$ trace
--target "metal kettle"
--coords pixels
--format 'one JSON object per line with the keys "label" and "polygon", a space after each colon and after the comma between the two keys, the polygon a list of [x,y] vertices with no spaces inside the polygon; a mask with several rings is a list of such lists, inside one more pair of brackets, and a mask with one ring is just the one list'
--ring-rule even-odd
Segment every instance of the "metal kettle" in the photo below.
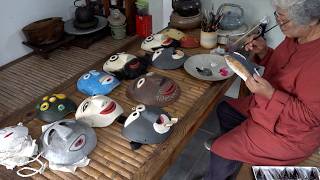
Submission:
{"label": "metal kettle", "polygon": [[187,17],[198,15],[200,11],[201,5],[200,0],[172,0],[172,6],[175,12],[177,12],[180,16]]}
{"label": "metal kettle", "polygon": [[92,21],[94,18],[94,14],[93,10],[90,6],[86,5],[88,6],[77,6],[76,3],[77,2],[82,0],[75,0],[74,2],[74,6],[77,7],[75,13],[75,17],[78,22],[83,23]]}
{"label": "metal kettle", "polygon": [[218,8],[217,13],[223,15],[223,17],[221,21],[220,22],[220,28],[223,30],[234,30],[240,28],[243,24],[244,19],[243,21],[244,12],[243,8],[239,5],[230,3],[224,3]]}

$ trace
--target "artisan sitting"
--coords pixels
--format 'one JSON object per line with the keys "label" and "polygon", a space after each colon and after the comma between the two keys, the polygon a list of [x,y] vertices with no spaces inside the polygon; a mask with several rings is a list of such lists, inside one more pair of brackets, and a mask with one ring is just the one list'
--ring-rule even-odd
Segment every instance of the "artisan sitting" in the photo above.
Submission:
{"label": "artisan sitting", "polygon": [[244,48],[248,51],[253,51],[256,55],[258,64],[265,66],[263,78],[256,75],[247,79],[245,83],[252,95],[242,98],[220,103],[217,108],[217,112],[223,135],[213,141],[211,148],[211,157],[209,171],[205,179],[223,180],[233,175],[239,168],[243,162],[255,165],[294,165],[306,159],[319,148],[320,144],[320,0],[272,0],[276,9],[274,14],[279,25],[286,38],[276,49],[269,48],[262,37],[255,40],[251,36],[248,40],[249,44]]}

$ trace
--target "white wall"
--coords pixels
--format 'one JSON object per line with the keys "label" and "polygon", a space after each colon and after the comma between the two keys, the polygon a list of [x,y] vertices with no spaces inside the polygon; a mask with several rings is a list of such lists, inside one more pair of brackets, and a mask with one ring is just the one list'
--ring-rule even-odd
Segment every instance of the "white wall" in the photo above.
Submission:
{"label": "white wall", "polygon": [[170,20],[170,16],[172,11],[172,0],[149,0],[149,12],[152,16],[152,33],[156,33],[163,29],[163,28],[167,27]]}
{"label": "white wall", "polygon": [[[207,8],[209,11],[211,8],[211,6],[214,2],[214,7],[215,11],[217,10],[219,6],[223,3],[230,3],[239,4],[244,9],[245,13],[245,20],[248,25],[252,25],[258,22],[261,18],[265,16],[269,16],[270,22],[268,27],[267,28],[272,26],[276,24],[273,14],[274,10],[271,3],[271,0],[201,0],[202,6],[202,8]],[[272,30],[266,34],[267,41],[269,46],[271,47],[275,47],[282,41],[284,37],[282,33],[280,31],[279,27],[276,27],[276,28]]]}
{"label": "white wall", "polygon": [[56,16],[63,17],[63,20],[67,20],[71,18],[75,9],[73,6],[73,0],[2,0],[0,8],[0,21],[1,25],[0,30],[0,66],[1,66],[26,54],[32,50],[21,43],[25,40],[25,38],[21,30],[24,26],[34,21],[50,17]]}

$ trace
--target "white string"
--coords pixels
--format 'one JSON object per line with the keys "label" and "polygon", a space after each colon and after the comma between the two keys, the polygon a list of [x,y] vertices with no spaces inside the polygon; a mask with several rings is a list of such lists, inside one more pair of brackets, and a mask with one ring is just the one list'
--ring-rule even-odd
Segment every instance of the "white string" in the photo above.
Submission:
{"label": "white string", "polygon": [[[38,169],[37,169],[29,167],[24,167],[20,169],[16,172],[17,174],[18,175],[22,177],[29,177],[34,175],[38,173],[42,174],[46,168],[47,167],[47,163],[43,163],[43,162],[39,160],[39,157],[44,153],[42,152],[38,154],[35,158],[31,157],[33,159],[29,161],[27,161],[27,165],[28,164],[32,162],[36,161],[42,166]],[[24,170],[29,170],[34,172],[30,174],[25,174],[19,173]]]}

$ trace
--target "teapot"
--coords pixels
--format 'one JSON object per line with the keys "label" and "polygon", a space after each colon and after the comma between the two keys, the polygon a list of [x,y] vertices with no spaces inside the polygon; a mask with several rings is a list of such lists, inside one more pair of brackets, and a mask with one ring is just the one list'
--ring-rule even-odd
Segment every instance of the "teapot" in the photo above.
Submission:
{"label": "teapot", "polygon": [[200,12],[201,5],[200,0],[173,0],[172,2],[172,6],[175,12],[176,11],[180,16],[187,17],[194,16],[199,14]]}
{"label": "teapot", "polygon": [[224,3],[218,8],[217,13],[217,14],[221,14],[223,16],[220,22],[220,28],[223,30],[234,30],[239,28],[243,25],[243,21],[244,11],[242,7],[236,4],[228,3]]}

